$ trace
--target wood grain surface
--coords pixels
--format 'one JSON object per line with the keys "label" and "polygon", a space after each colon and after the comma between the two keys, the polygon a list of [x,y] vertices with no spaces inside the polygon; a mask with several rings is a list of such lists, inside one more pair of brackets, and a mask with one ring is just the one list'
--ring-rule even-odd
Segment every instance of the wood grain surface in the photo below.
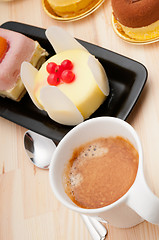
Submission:
{"label": "wood grain surface", "polygon": [[[90,236],[82,220],[78,214],[67,209],[57,201],[52,192],[49,184],[48,171],[35,168],[28,160],[24,150],[23,141],[23,137],[25,129],[5,119],[0,118],[0,240],[87,240],[91,240]],[[16,21],[40,27],[46,28],[52,25],[58,25],[65,29],[74,36],[129,57],[144,64],[148,70],[148,79],[145,87],[135,107],[127,120],[136,130],[141,140],[144,151],[144,170],[146,179],[148,184],[154,193],[159,197],[159,89],[159,43],[139,46],[127,43],[117,37],[112,28],[111,21],[111,14],[112,12],[110,0],[106,0],[100,8],[88,17],[75,22],[59,22],[52,19],[43,11],[41,1],[39,0],[16,0],[11,2],[0,2],[0,24],[9,21]],[[144,222],[130,229],[118,229],[107,224],[108,231],[107,240],[155,240],[159,239],[159,227],[146,222]]]}

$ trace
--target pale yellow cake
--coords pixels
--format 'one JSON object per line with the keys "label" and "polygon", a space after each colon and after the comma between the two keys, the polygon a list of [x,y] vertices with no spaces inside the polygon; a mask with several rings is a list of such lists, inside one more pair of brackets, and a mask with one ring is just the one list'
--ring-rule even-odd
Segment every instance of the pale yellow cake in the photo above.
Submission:
{"label": "pale yellow cake", "polygon": [[23,63],[21,69],[21,74],[22,80],[34,104],[40,109],[46,111],[51,119],[61,124],[70,125],[76,125],[88,118],[102,105],[109,94],[109,85],[106,73],[101,63],[91,54],[75,39],[61,28],[55,26],[51,26],[46,31],[46,35],[53,47],[56,53],[43,64],[39,71],[34,68],[30,63],[26,62]]}
{"label": "pale yellow cake", "polygon": [[64,17],[75,16],[88,10],[94,6],[99,0],[47,0],[50,6],[57,15]]}
{"label": "pale yellow cake", "polygon": [[[40,97],[40,90],[44,87],[48,85],[47,78],[49,74],[46,69],[47,64],[50,62],[54,62],[60,64],[63,60],[67,59],[71,60],[74,64],[73,72],[74,72],[76,76],[75,81],[69,84],[60,84],[57,86],[73,103],[81,113],[85,119],[89,117],[104,101],[106,98],[105,94],[101,91],[93,75],[89,66],[89,56],[90,56],[89,52],[84,51],[80,50],[68,50],[55,55],[46,61],[42,66],[38,72],[36,76],[34,84],[35,84],[34,92],[38,102],[42,105]],[[98,67],[102,73],[102,78],[106,85],[107,84],[105,73],[102,69],[102,67],[98,61],[94,57],[94,60],[98,66]]]}
{"label": "pale yellow cake", "polygon": [[159,37],[159,19],[158,21],[149,25],[145,27],[135,28],[127,27],[118,22],[117,25],[118,23],[126,35],[133,39],[142,41],[147,40],[153,39]]}

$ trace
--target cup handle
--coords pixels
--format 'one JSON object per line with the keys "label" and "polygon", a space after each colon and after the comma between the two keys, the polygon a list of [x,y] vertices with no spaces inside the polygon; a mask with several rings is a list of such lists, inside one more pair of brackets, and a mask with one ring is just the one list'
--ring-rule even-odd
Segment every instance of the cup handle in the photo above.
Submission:
{"label": "cup handle", "polygon": [[144,219],[153,224],[159,224],[159,198],[153,194],[153,193],[148,186],[145,179],[143,174],[142,173],[136,180],[136,181],[132,187],[130,194],[129,196],[128,194],[127,205],[133,210]]}

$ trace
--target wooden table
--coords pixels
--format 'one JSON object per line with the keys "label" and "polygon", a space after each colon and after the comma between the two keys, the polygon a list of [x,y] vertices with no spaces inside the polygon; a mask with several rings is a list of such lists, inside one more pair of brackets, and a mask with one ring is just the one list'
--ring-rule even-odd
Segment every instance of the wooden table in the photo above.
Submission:
{"label": "wooden table", "polygon": [[[72,240],[91,239],[89,234],[83,222],[78,214],[67,209],[57,201],[52,192],[49,184],[48,171],[35,168],[28,160],[23,147],[23,135],[26,129],[0,117],[0,152],[1,156],[0,161],[0,240]],[[76,37],[93,43],[121,54],[125,55],[142,63],[147,67],[149,74],[146,85],[135,107],[127,120],[136,130],[140,137],[144,151],[144,167],[146,180],[154,193],[159,197],[159,90],[159,43],[155,43],[150,45],[140,46],[129,44],[117,37],[112,28],[111,21],[111,5],[110,0],[106,0],[104,4],[99,9],[89,16],[76,22],[65,23],[56,21],[47,16],[43,10],[40,0],[16,0],[12,2],[0,2],[0,24],[9,21],[17,21],[45,28],[51,25],[57,25],[62,27]],[[108,231],[107,239],[112,240],[155,240],[159,239],[159,227],[146,222],[144,222],[130,229],[120,229],[107,225]]]}

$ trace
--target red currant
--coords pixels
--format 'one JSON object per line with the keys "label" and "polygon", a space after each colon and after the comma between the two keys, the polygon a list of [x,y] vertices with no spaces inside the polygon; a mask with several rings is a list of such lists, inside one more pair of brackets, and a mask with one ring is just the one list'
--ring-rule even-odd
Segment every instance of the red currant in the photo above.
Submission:
{"label": "red currant", "polygon": [[51,62],[47,64],[46,68],[47,72],[51,74],[51,73],[55,73],[55,69],[57,65],[56,63],[52,62]]}
{"label": "red currant", "polygon": [[60,82],[60,78],[56,75],[58,74],[52,73],[51,75],[50,73],[47,79],[48,84],[51,85],[57,86]]}
{"label": "red currant", "polygon": [[61,65],[65,71],[67,69],[68,70],[72,70],[73,66],[72,62],[69,60],[68,59],[64,60],[61,64]]}
{"label": "red currant", "polygon": [[61,65],[57,65],[55,68],[55,73],[58,74],[59,78],[61,74],[63,70],[63,69]]}
{"label": "red currant", "polygon": [[64,70],[61,75],[61,80],[62,78],[63,82],[67,83],[71,83],[75,78],[75,74],[70,70]]}

